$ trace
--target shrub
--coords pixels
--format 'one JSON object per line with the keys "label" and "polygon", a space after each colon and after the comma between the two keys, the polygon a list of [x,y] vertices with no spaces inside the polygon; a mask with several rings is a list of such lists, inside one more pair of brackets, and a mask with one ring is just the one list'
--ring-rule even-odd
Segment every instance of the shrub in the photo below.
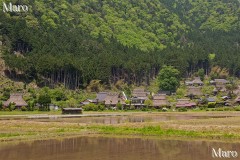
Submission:
{"label": "shrub", "polygon": [[27,107],[23,106],[21,108],[22,111],[27,111]]}
{"label": "shrub", "polygon": [[122,104],[121,103],[117,103],[117,104],[116,106],[118,110],[122,110]]}
{"label": "shrub", "polygon": [[216,104],[216,102],[208,102],[208,108],[215,108]]}
{"label": "shrub", "polygon": [[235,111],[240,111],[240,108],[234,108]]}
{"label": "shrub", "polygon": [[181,112],[187,112],[187,108],[179,108],[178,111]]}
{"label": "shrub", "polygon": [[99,111],[104,111],[105,110],[105,106],[103,105],[99,105],[98,108]]}
{"label": "shrub", "polygon": [[130,110],[134,110],[135,108],[135,107],[131,105],[130,108]]}
{"label": "shrub", "polygon": [[10,111],[10,109],[9,108],[5,108],[4,111]]}
{"label": "shrub", "polygon": [[101,111],[105,110],[105,106],[101,104],[98,105],[91,103],[90,104],[83,106],[84,111]]}
{"label": "shrub", "polygon": [[222,107],[218,107],[220,108],[216,108],[216,111],[224,111],[224,108]]}

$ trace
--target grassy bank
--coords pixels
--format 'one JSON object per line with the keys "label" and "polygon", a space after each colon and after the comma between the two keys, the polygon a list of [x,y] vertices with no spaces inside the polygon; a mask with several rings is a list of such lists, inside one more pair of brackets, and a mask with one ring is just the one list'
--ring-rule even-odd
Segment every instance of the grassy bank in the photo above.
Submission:
{"label": "grassy bank", "polygon": [[[207,119],[175,120],[160,122],[154,122],[132,123],[128,122],[120,124],[89,124],[74,122],[45,122],[29,120],[0,120],[0,141],[26,140],[33,139],[48,139],[52,138],[65,137],[87,135],[92,135],[99,134],[109,136],[115,135],[128,136],[154,136],[161,137],[184,138],[194,138],[215,139],[213,140],[222,139],[228,139],[240,140],[240,117],[232,117],[228,118],[215,118]],[[195,116],[200,115],[195,113]]]}

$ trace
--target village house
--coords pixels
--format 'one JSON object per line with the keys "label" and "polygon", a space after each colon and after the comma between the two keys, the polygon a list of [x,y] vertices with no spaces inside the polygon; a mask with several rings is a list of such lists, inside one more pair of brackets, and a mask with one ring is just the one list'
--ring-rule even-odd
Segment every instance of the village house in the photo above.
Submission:
{"label": "village house", "polygon": [[133,106],[136,108],[144,107],[145,106],[144,102],[145,102],[146,99],[147,101],[149,94],[150,96],[150,92],[145,91],[144,89],[138,88],[139,89],[134,89],[132,93],[131,104]]}
{"label": "village house", "polygon": [[224,84],[225,85],[229,83],[229,81],[225,79],[215,79],[211,82],[214,84]]}
{"label": "village house", "polygon": [[215,80],[211,80],[210,83],[211,84],[215,86],[214,91],[213,89],[213,93],[216,95],[218,92],[226,92],[227,91],[226,87],[226,83],[227,84],[230,82],[225,79],[213,79]]}
{"label": "village house", "polygon": [[202,91],[201,90],[202,88],[201,87],[189,86],[187,89],[187,95],[190,99],[197,98],[203,95]]}
{"label": "village house", "polygon": [[191,81],[185,81],[185,85],[188,86],[203,86],[204,84],[200,78],[201,77],[196,77]]}
{"label": "village house", "polygon": [[85,104],[93,103],[97,103],[95,104],[101,103],[105,105],[106,106],[110,106],[114,107],[119,103],[123,105],[125,105],[126,97],[118,93],[112,92],[100,92],[96,94],[98,95],[97,96],[96,99],[92,100],[93,101],[89,100],[82,102],[83,106]]}
{"label": "village house", "polygon": [[106,106],[110,106],[114,107],[117,106],[118,103],[122,104],[120,105],[125,105],[126,103],[125,104],[126,98],[125,100],[122,96],[121,97],[119,93],[108,93],[105,99],[105,104]]}
{"label": "village house", "polygon": [[105,103],[105,99],[107,96],[108,92],[101,92],[97,93],[97,97],[91,102],[98,104],[99,103]]}
{"label": "village house", "polygon": [[10,103],[14,103],[15,107],[15,109],[22,109],[20,108],[24,106],[25,108],[27,105],[26,101],[23,99],[23,97],[22,93],[13,93],[15,94],[11,94],[9,99],[5,102],[2,104],[6,107],[10,105]]}
{"label": "village house", "polygon": [[157,95],[153,95],[153,107],[158,109],[161,108],[165,107],[169,108],[170,107],[170,103],[168,102],[165,94],[155,94]]}
{"label": "village house", "polygon": [[192,102],[188,99],[178,99],[176,105],[177,110],[179,108],[188,108],[188,109],[196,107],[198,105],[194,102]]}

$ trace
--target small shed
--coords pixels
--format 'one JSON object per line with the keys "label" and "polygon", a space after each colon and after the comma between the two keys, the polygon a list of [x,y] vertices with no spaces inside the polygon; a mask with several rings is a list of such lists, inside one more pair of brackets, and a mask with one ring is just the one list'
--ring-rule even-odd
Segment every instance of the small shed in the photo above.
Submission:
{"label": "small shed", "polygon": [[62,114],[82,114],[82,108],[63,108],[62,110]]}

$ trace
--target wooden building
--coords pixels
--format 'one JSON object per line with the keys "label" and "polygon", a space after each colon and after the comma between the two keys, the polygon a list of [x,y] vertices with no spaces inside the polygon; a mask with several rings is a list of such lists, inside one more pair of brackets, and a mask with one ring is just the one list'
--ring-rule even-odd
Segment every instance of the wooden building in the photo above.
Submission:
{"label": "wooden building", "polygon": [[24,99],[23,100],[23,96],[22,93],[13,93],[15,94],[11,94],[9,99],[5,102],[2,104],[6,107],[10,105],[10,103],[14,103],[14,104],[16,108],[14,109],[21,109],[22,106],[26,106],[25,107],[28,105]]}
{"label": "wooden building", "polygon": [[200,78],[201,77],[196,77],[191,81],[185,81],[185,85],[188,86],[203,86],[204,84]]}
{"label": "wooden building", "polygon": [[197,106],[198,105],[194,102],[192,102],[188,99],[178,99],[176,104],[176,108],[193,108]]}
{"label": "wooden building", "polygon": [[162,94],[156,94],[158,95],[154,95],[153,98],[153,107],[158,108],[159,108],[168,107],[166,108],[170,107],[170,104],[167,100],[166,95]]}
{"label": "wooden building", "polygon": [[130,99],[131,101],[131,105],[135,107],[136,108],[141,108],[145,106],[144,102],[145,102],[146,99],[147,101],[149,94],[150,96],[150,92],[148,92],[141,88],[136,88],[138,89],[134,89],[132,93],[132,98]]}
{"label": "wooden building", "polygon": [[191,99],[194,98],[202,96],[203,94],[201,90],[203,88],[199,87],[191,86],[187,88],[187,96],[191,98]]}

